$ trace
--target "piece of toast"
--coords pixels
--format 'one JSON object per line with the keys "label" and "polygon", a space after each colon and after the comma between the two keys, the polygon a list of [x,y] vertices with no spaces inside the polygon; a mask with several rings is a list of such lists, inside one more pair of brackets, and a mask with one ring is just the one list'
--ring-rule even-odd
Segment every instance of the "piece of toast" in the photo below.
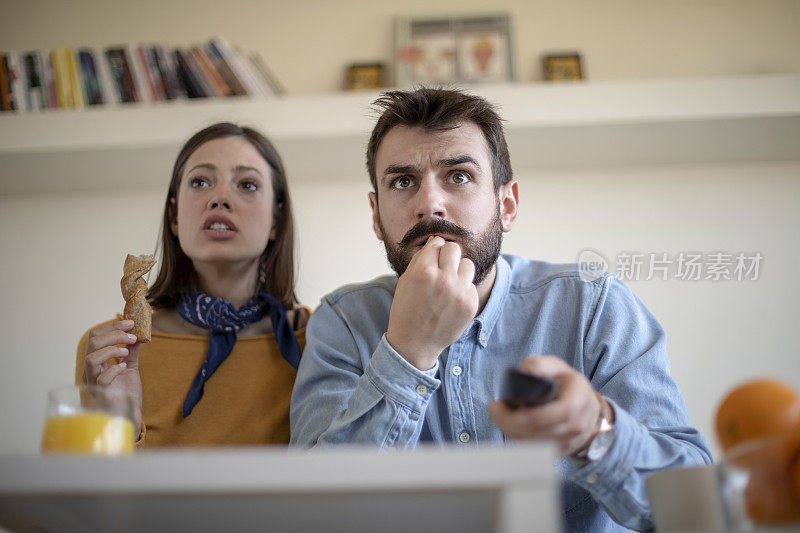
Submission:
{"label": "piece of toast", "polygon": [[153,255],[147,254],[136,256],[128,254],[125,260],[123,276],[121,280],[121,289],[125,302],[123,317],[134,321],[134,328],[129,332],[137,336],[137,342],[144,343],[149,342],[151,338],[151,326],[152,310],[146,299],[147,285],[143,277],[152,267],[156,262]]}

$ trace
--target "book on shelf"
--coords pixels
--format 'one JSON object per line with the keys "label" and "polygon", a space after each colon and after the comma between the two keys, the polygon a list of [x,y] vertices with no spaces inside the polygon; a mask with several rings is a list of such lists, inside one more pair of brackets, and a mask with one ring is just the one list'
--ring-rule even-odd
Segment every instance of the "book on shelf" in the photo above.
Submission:
{"label": "book on shelf", "polygon": [[151,104],[184,99],[242,97],[266,99],[285,94],[285,90],[259,54],[245,52],[221,38],[214,38],[201,45],[178,47],[151,43],[114,45],[102,47],[57,48],[50,50],[32,50],[19,53],[14,51],[0,52],[0,111],[30,112],[58,108],[78,109],[123,104]]}
{"label": "book on shelf", "polygon": [[22,67],[21,59],[19,52],[12,51],[7,53],[7,73],[10,93],[9,96],[13,110],[22,111],[26,111],[27,107],[24,88],[26,84],[25,77],[25,73]]}
{"label": "book on shelf", "polygon": [[82,75],[83,77],[84,97],[86,105],[92,106],[106,103],[102,88],[98,62],[93,51],[89,49],[83,48],[78,50],[78,57]]}
{"label": "book on shelf", "polygon": [[45,83],[44,72],[40,54],[36,51],[31,51],[22,53],[22,62],[27,82],[24,95],[27,109],[33,111],[40,110],[47,107],[47,89]]}
{"label": "book on shelf", "polygon": [[72,107],[72,103],[71,84],[69,78],[69,74],[65,49],[53,49],[50,54],[51,61],[53,72],[54,84],[57,97],[58,108]]}
{"label": "book on shelf", "polygon": [[247,96],[248,92],[234,73],[230,65],[221,54],[217,48],[208,42],[205,47],[206,53],[216,69],[222,77],[235,96]]}
{"label": "book on shelf", "polygon": [[187,98],[186,88],[179,81],[176,62],[173,54],[171,54],[165,46],[161,45],[154,46],[156,59],[157,63],[162,74],[163,81],[166,87],[166,98],[169,100]]}
{"label": "book on shelf", "polygon": [[167,97],[168,89],[164,75],[158,63],[154,46],[144,45],[143,48],[143,52],[144,58],[147,64],[149,76],[156,96],[157,101],[164,101],[168,99]]}
{"label": "book on shelf", "polygon": [[199,98],[203,98],[208,96],[203,86],[197,78],[187,59],[185,52],[180,49],[176,49],[173,53],[177,67],[178,78],[186,90],[188,99]]}
{"label": "book on shelf", "polygon": [[131,103],[139,101],[134,83],[132,74],[129,63],[128,55],[124,47],[110,47],[105,49],[105,56],[108,63],[113,81],[121,103]]}
{"label": "book on shelf", "polygon": [[190,52],[203,73],[211,83],[210,84],[216,96],[221,96],[225,97],[233,94],[231,89],[211,62],[205,51],[200,48],[195,46],[190,49]]}
{"label": "book on shelf", "polygon": [[282,95],[286,93],[285,87],[282,84],[277,78],[258,52],[252,52],[247,56],[255,68],[255,70],[265,81],[269,86],[272,92],[277,95]]}
{"label": "book on shelf", "polygon": [[150,102],[155,101],[148,86],[144,74],[143,66],[138,56],[137,46],[129,43],[125,48],[128,59],[128,62],[134,84],[136,89],[135,93],[137,98],[136,102]]}
{"label": "book on shelf", "polygon": [[67,69],[67,84],[69,85],[70,103],[70,107],[78,109],[85,107],[84,96],[84,88],[80,73],[75,50],[69,48],[64,50],[64,57],[66,61]]}
{"label": "book on shelf", "polygon": [[198,61],[196,56],[190,48],[182,50],[186,62],[194,77],[202,88],[203,97],[211,97],[222,96],[214,85],[212,80],[208,77],[200,63]]}
{"label": "book on shelf", "polygon": [[224,58],[228,65],[230,65],[234,73],[244,86],[249,96],[268,98],[272,96],[270,92],[264,85],[260,84],[250,65],[245,60],[241,53],[233,47],[223,38],[215,38],[210,41],[209,45],[215,48],[217,54]]}
{"label": "book on shelf", "polygon": [[51,100],[56,99],[52,70],[49,60],[48,53],[41,51],[29,51],[21,53],[13,52],[0,53],[0,111],[35,111],[51,107]]}
{"label": "book on shelf", "polygon": [[43,67],[44,81],[47,92],[47,100],[48,108],[58,108],[58,98],[55,85],[54,72],[52,66],[52,61],[51,54],[47,51],[39,51],[42,67]]}
{"label": "book on shelf", "polygon": [[134,57],[133,62],[137,64],[141,72],[145,88],[144,90],[147,94],[150,101],[159,101],[163,100],[163,96],[160,92],[159,88],[156,84],[156,80],[151,68],[147,47],[141,44],[137,46],[133,52]]}
{"label": "book on shelf", "polygon": [[120,103],[120,95],[116,90],[116,86],[112,76],[108,60],[101,50],[97,48],[89,48],[87,50],[91,56],[94,62],[96,75],[99,83],[99,88],[101,92],[103,105],[112,105]]}
{"label": "book on shelf", "polygon": [[12,111],[16,109],[12,102],[12,90],[10,77],[11,75],[8,65],[8,59],[7,54],[0,55],[0,109],[3,111]]}

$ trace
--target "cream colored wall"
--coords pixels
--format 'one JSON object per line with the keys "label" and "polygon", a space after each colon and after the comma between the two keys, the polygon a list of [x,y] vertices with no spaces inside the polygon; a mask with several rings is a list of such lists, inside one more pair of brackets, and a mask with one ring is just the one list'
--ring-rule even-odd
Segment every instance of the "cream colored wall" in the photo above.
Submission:
{"label": "cream colored wall", "polygon": [[[800,161],[783,164],[721,165],[575,170],[521,177],[520,221],[505,243],[505,251],[556,261],[574,261],[579,250],[590,246],[613,258],[618,252],[759,251],[766,257],[761,279],[756,282],[633,282],[633,288],[667,328],[674,374],[684,391],[694,423],[710,437],[713,410],[723,391],[737,381],[752,375],[777,375],[800,387],[800,361],[793,352],[798,340],[794,321],[799,282],[794,270],[800,259],[799,225]],[[129,251],[146,251],[154,248],[163,190],[0,197],[0,331],[4,369],[0,374],[0,452],[36,449],[46,388],[71,381],[75,345],[81,333],[121,308],[118,286],[122,257]],[[4,2],[0,31],[0,50],[137,41],[167,41],[183,44],[218,35],[263,54],[292,93],[331,91],[339,86],[344,65],[352,61],[389,59],[392,45],[391,18],[402,12],[426,12],[429,2],[411,1],[402,4],[375,1],[279,3],[238,1],[50,2],[28,0]],[[578,48],[583,51],[589,78],[646,77],[800,72],[800,3],[793,1],[506,1],[492,4],[512,11],[520,79],[538,78],[538,55],[545,49]],[[299,296],[313,307],[321,295],[344,282],[366,279],[387,271],[380,246],[370,231],[366,177],[356,177],[350,182],[293,184],[299,227]],[[437,10],[481,10],[486,2],[437,2]],[[1,174],[2,180],[30,178]]]}
{"label": "cream colored wall", "polygon": [[[797,333],[795,310],[800,281],[794,270],[800,262],[800,211],[795,208],[800,192],[800,163],[763,165],[672,167],[569,171],[520,177],[520,214],[515,229],[507,236],[503,251],[553,261],[574,261],[581,249],[594,248],[612,260],[619,252],[731,251],[761,252],[765,258],[758,282],[683,282],[675,280],[630,282],[633,289],[667,329],[674,375],[684,391],[693,422],[710,436],[713,409],[724,391],[735,382],[754,375],[776,375],[800,387],[800,358],[796,357]],[[4,251],[0,265],[0,283],[4,371],[0,375],[0,427],[4,428],[0,451],[25,451],[37,446],[45,389],[71,380],[75,346],[80,335],[92,325],[112,316],[123,304],[118,288],[122,259],[127,252],[153,250],[163,198],[161,189],[136,193],[71,194],[0,198],[0,248]],[[299,231],[299,297],[306,305],[315,306],[322,294],[342,284],[371,278],[387,271],[381,246],[370,231],[366,179],[347,183],[294,184],[293,188]]]}
{"label": "cream colored wall", "polygon": [[359,61],[391,61],[394,42],[393,18],[397,15],[505,10],[513,15],[514,51],[521,82],[541,79],[539,58],[543,51],[577,49],[583,51],[586,73],[591,79],[657,77],[800,72],[800,3],[795,0],[536,0],[499,0],[488,3],[484,0],[406,0],[402,3],[383,0],[299,0],[291,2],[264,0],[138,0],[84,0],[64,2],[49,0],[5,0],[0,25],[0,50],[18,50],[87,45],[100,46],[117,43],[161,41],[185,46],[219,34],[245,49],[259,51],[292,93],[306,93],[340,89],[346,64]]}

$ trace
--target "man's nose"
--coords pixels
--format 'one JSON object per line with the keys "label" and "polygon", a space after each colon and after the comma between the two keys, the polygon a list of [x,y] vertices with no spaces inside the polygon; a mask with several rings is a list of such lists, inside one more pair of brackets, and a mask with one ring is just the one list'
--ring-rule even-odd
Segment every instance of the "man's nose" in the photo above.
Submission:
{"label": "man's nose", "polygon": [[417,202],[415,214],[418,219],[431,218],[429,217],[442,218],[446,218],[445,196],[444,192],[438,184],[433,179],[423,179],[418,191],[417,198]]}

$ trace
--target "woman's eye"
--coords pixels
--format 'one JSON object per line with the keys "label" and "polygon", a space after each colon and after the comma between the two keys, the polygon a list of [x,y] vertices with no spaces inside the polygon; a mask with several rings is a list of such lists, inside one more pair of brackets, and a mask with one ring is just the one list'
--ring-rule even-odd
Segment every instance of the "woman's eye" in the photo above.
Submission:
{"label": "woman's eye", "polygon": [[208,182],[204,179],[195,177],[196,178],[191,178],[189,183],[192,188],[204,188],[209,186]]}
{"label": "woman's eye", "polygon": [[249,191],[256,191],[258,188],[257,184],[253,182],[242,182],[240,185],[241,188],[246,190]]}
{"label": "woman's eye", "polygon": [[395,189],[405,189],[411,187],[413,184],[413,180],[408,176],[402,176],[395,179],[392,184]]}
{"label": "woman's eye", "polygon": [[450,178],[453,183],[460,184],[468,182],[470,179],[470,175],[463,171],[456,171],[450,174]]}

